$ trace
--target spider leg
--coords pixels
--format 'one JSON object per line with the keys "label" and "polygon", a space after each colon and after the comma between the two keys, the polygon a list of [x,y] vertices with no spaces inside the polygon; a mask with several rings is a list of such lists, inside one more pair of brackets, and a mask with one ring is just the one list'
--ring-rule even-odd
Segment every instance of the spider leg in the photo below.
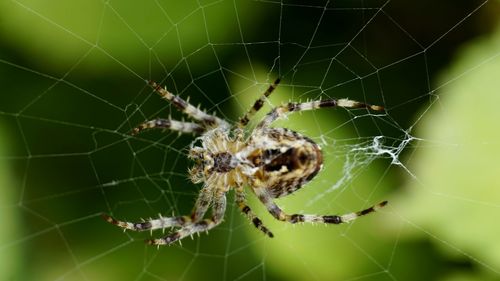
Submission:
{"label": "spider leg", "polygon": [[284,221],[288,222],[293,224],[301,222],[317,223],[336,224],[347,223],[352,221],[360,217],[371,213],[377,211],[385,206],[389,202],[384,201],[368,208],[360,211],[345,214],[341,215],[326,215],[304,214],[294,214],[290,215],[285,213],[273,200],[273,199],[266,190],[265,188],[254,188],[255,192],[259,199],[266,207],[269,213],[273,215],[277,220]]}
{"label": "spider leg", "polygon": [[103,219],[110,223],[126,230],[141,231],[148,231],[148,230],[152,231],[157,229],[161,229],[178,226],[181,226],[191,221],[191,219],[189,216],[167,217],[165,218],[161,217],[157,219],[151,219],[140,222],[131,222],[118,220],[111,216],[106,214],[102,214]]}
{"label": "spider leg", "polygon": [[313,101],[301,103],[290,103],[276,107],[272,111],[266,115],[262,121],[257,125],[257,128],[260,129],[267,127],[272,123],[278,119],[282,118],[293,112],[319,109],[320,108],[336,107],[349,108],[364,108],[376,111],[381,111],[385,109],[381,106],[368,104],[352,100],[346,99],[326,99],[328,100]]}
{"label": "spider leg", "polygon": [[173,94],[153,81],[149,81],[149,85],[163,98],[171,102],[180,110],[189,116],[194,119],[202,122],[206,126],[218,126],[229,127],[229,124],[225,121],[215,116],[208,114],[202,110],[192,105],[183,99],[178,96]]}
{"label": "spider leg", "polygon": [[253,223],[255,227],[271,238],[274,237],[273,233],[266,227],[265,227],[260,219],[253,213],[251,209],[246,203],[245,194],[243,188],[239,188],[237,189],[236,190],[236,202],[241,211],[242,211],[249,220]]}
{"label": "spider leg", "polygon": [[196,202],[194,209],[192,212],[191,216],[183,216],[165,217],[161,217],[157,219],[151,219],[139,222],[131,222],[118,220],[106,214],[103,214],[102,217],[108,222],[121,228],[125,230],[142,231],[152,231],[157,229],[161,229],[173,227],[181,227],[192,223],[197,222],[203,217],[207,210],[211,202],[213,196],[211,192],[208,187],[204,187],[201,191]]}
{"label": "spider leg", "polygon": [[161,238],[155,239],[151,239],[144,241],[150,245],[169,245],[175,242],[193,234],[205,231],[208,231],[216,226],[221,223],[225,212],[226,206],[226,200],[225,193],[220,193],[214,197],[216,197],[214,201],[212,218],[205,219],[185,225],[177,231],[170,234]]}
{"label": "spider leg", "polygon": [[264,104],[265,99],[271,95],[271,94],[276,88],[280,82],[280,78],[277,78],[268,88],[255,102],[250,110],[244,115],[239,119],[238,127],[241,128],[245,127],[249,122],[254,115],[261,109]]}
{"label": "spider leg", "polygon": [[147,121],[139,125],[132,130],[132,135],[136,135],[144,130],[156,128],[164,129],[168,129],[179,132],[184,133],[191,133],[200,134],[204,132],[205,128],[197,123],[185,122],[178,121],[169,119],[156,119]]}
{"label": "spider leg", "polygon": [[197,222],[201,220],[207,211],[209,206],[212,202],[214,198],[214,195],[211,187],[207,185],[201,189],[193,209],[191,216],[191,218],[193,222]]}

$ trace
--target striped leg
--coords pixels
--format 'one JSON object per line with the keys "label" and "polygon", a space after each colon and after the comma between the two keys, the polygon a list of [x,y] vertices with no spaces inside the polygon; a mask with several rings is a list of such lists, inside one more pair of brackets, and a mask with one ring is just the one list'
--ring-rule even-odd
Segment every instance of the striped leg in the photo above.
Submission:
{"label": "striped leg", "polygon": [[148,231],[148,230],[152,231],[158,229],[162,229],[171,227],[182,226],[190,222],[191,222],[191,218],[188,216],[168,217],[166,218],[161,217],[157,219],[151,219],[140,222],[133,222],[121,221],[114,218],[106,214],[102,214],[102,217],[108,222],[126,230],[141,231]]}
{"label": "striped leg", "polygon": [[180,110],[192,118],[196,120],[200,121],[204,124],[210,126],[220,126],[229,127],[229,124],[225,121],[213,115],[209,115],[202,110],[192,105],[178,96],[171,93],[153,81],[149,81],[149,85],[163,98],[171,102]]}
{"label": "striped leg", "polygon": [[245,127],[253,116],[261,109],[264,104],[266,98],[270,96],[271,94],[276,88],[280,82],[280,78],[277,78],[260,97],[255,102],[252,107],[244,116],[240,118],[238,125],[239,129]]}
{"label": "striped leg", "polygon": [[174,120],[166,119],[156,119],[148,121],[141,124],[132,130],[132,135],[135,135],[143,131],[143,130],[157,128],[164,129],[168,129],[176,131],[183,133],[191,133],[200,134],[204,132],[205,128],[199,124],[188,122],[182,122]]}
{"label": "striped leg", "polygon": [[199,221],[203,217],[207,210],[211,202],[212,198],[212,193],[207,189],[209,188],[204,188],[200,193],[197,200],[193,211],[191,216],[161,217],[161,216],[157,219],[151,219],[140,222],[133,222],[121,221],[114,218],[106,214],[103,214],[102,217],[108,222],[126,230],[141,231],[152,231],[158,229],[163,229],[173,227],[181,227]]}
{"label": "striped leg", "polygon": [[201,220],[184,226],[179,230],[161,238],[155,239],[146,240],[146,243],[150,245],[169,245],[186,237],[194,234],[199,232],[208,231],[216,226],[221,223],[225,212],[226,206],[226,198],[224,193],[217,195],[213,207],[213,214],[212,218]]}
{"label": "striped leg", "polygon": [[377,211],[385,206],[389,202],[385,201],[380,203],[366,209],[356,212],[340,215],[325,215],[303,214],[294,214],[290,215],[285,213],[279,206],[275,204],[272,197],[268,194],[264,188],[259,188],[254,190],[256,194],[260,200],[266,207],[269,212],[277,219],[281,221],[285,221],[293,224],[301,222],[317,223],[336,224],[347,223],[352,221],[360,217],[371,213]]}
{"label": "striped leg", "polygon": [[197,222],[203,218],[214,198],[213,199],[214,196],[213,191],[207,186],[205,186],[200,192],[194,206],[191,217],[192,221]]}
{"label": "striped leg", "polygon": [[243,189],[242,188],[238,188],[237,190],[236,188],[236,202],[241,211],[242,211],[249,220],[253,223],[255,227],[271,238],[274,237],[273,233],[267,228],[263,225],[262,221],[252,212],[251,208],[247,205],[246,204],[245,194]]}
{"label": "striped leg", "polygon": [[264,118],[257,126],[257,128],[261,129],[270,125],[270,124],[278,119],[282,118],[291,113],[294,112],[309,110],[313,110],[321,108],[335,107],[352,108],[364,108],[376,111],[381,111],[385,109],[382,106],[366,104],[361,102],[345,99],[326,99],[328,100],[313,101],[301,103],[290,103],[276,107],[271,112],[267,114]]}

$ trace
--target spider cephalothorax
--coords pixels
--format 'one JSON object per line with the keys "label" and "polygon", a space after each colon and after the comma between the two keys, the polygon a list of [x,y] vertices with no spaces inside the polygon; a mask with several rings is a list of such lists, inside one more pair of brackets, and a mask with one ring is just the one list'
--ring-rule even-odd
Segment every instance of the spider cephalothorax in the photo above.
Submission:
{"label": "spider cephalothorax", "polygon": [[[270,237],[274,237],[272,232],[267,229],[246,203],[244,187],[248,186],[276,219],[292,223],[303,222],[317,222],[338,224],[351,221],[385,206],[385,201],[361,211],[342,215],[321,215],[287,214],[272,200],[293,193],[315,177],[322,168],[323,158],[320,146],[309,138],[287,128],[270,128],[272,122],[292,112],[316,109],[326,107],[363,108],[380,111],[382,107],[345,99],[332,99],[299,103],[290,103],[276,107],[268,113],[246,138],[243,132],[252,116],[263,106],[265,100],[273,91],[281,80],[277,79],[255,103],[248,113],[244,115],[236,126],[232,127],[226,121],[215,116],[209,115],[153,82],[149,83],[160,95],[199,123],[183,122],[167,119],[157,119],[145,122],[133,130],[133,134],[152,128],[164,128],[185,133],[194,133],[200,135],[190,148],[188,156],[195,164],[188,172],[193,183],[204,183],[190,216],[164,217],[136,223],[117,220],[107,215],[103,215],[107,221],[122,228],[139,231],[179,227],[180,229],[162,238],[147,240],[149,244],[159,245],[170,244],[192,234],[209,230],[222,222],[226,206],[225,194],[231,189],[235,190],[238,207],[251,220],[255,226]],[[212,217],[203,219],[210,205],[212,208]]]}

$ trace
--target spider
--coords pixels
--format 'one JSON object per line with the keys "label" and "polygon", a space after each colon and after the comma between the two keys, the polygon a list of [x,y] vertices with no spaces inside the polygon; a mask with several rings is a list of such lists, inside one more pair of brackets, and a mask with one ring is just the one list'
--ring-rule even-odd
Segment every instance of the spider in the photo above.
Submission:
{"label": "spider", "polygon": [[[244,187],[248,186],[275,219],[295,224],[300,222],[334,224],[346,223],[378,210],[386,205],[387,200],[361,211],[340,215],[286,214],[273,200],[285,196],[298,190],[316,176],[322,168],[323,157],[320,146],[308,137],[289,129],[269,127],[273,122],[294,112],[332,107],[353,108],[363,108],[376,111],[385,110],[380,106],[367,104],[347,99],[330,99],[297,103],[292,102],[273,108],[245,138],[244,130],[251,119],[262,107],[265,101],[280,83],[278,77],[255,102],[249,111],[239,119],[238,123],[232,127],[228,122],[213,115],[208,114],[152,81],[148,83],[162,98],[170,102],[181,111],[198,122],[184,122],[168,119],[156,119],[144,122],[132,130],[133,136],[147,129],[159,128],[168,129],[182,133],[193,133],[199,135],[191,145],[188,157],[196,163],[188,172],[193,183],[204,183],[190,216],[162,217],[135,222],[120,221],[106,214],[102,215],[106,221],[126,230],[141,231],[149,231],[174,227],[179,229],[161,238],[145,240],[148,245],[168,245],[199,232],[208,231],[222,223],[226,208],[226,194],[230,189],[234,189],[236,203],[243,214],[262,232],[270,237],[275,236],[252,211],[246,202]],[[213,214],[208,218],[204,218],[210,206]]]}

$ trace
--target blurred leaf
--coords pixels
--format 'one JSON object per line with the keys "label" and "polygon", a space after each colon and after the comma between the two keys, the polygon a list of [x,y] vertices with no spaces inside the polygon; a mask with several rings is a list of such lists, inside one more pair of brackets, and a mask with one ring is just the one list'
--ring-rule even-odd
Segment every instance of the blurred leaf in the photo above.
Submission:
{"label": "blurred leaf", "polygon": [[[130,71],[137,73],[149,71],[151,64],[160,67],[170,64],[175,65],[182,59],[188,59],[192,66],[204,63],[202,59],[189,60],[189,56],[203,48],[211,48],[210,43],[220,43],[233,42],[230,36],[239,36],[238,21],[243,25],[254,18],[247,16],[242,16],[237,19],[234,12],[235,4],[230,1],[181,1],[143,1],[139,7],[135,1],[100,1],[96,0],[52,1],[18,0],[20,1],[0,1],[0,17],[2,21],[0,32],[12,44],[30,55],[31,59],[42,64],[46,67],[50,65],[67,70],[76,64],[89,67],[94,71],[101,72],[112,70],[123,71],[124,66]],[[238,3],[239,8],[253,14],[252,10],[256,5],[249,6],[245,3]],[[149,73],[141,73],[145,76]]]}
{"label": "blurred leaf", "polygon": [[[412,159],[413,167],[417,180],[409,183],[405,192],[393,201],[404,222],[410,222],[411,227],[407,235],[435,238],[431,240],[452,258],[466,258],[479,265],[482,270],[497,273],[500,268],[500,226],[498,219],[500,212],[500,189],[498,156],[500,155],[500,132],[498,124],[500,117],[500,81],[499,77],[500,69],[500,29],[490,37],[478,40],[462,51],[454,64],[442,77],[439,83],[439,96],[429,112],[425,113],[418,129],[418,136],[424,139],[421,143],[425,149],[418,149]],[[468,278],[450,278],[444,280],[473,280]],[[480,280],[489,280],[483,276]]]}

